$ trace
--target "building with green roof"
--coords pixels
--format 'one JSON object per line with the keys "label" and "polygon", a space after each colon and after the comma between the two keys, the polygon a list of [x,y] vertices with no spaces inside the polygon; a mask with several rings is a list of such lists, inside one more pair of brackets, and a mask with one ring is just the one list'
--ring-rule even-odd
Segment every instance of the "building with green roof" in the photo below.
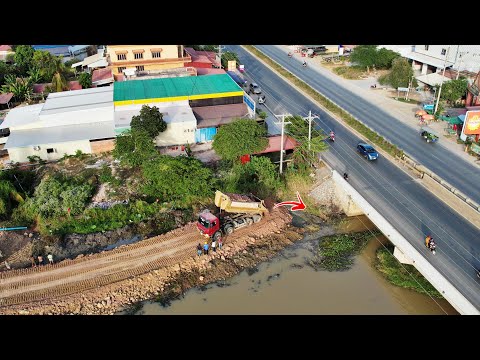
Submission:
{"label": "building with green roof", "polygon": [[115,107],[119,106],[143,104],[158,102],[169,102],[186,100],[190,101],[207,99],[230,98],[238,99],[238,101],[228,101],[228,103],[237,102],[242,102],[243,94],[242,88],[234,82],[228,74],[219,74],[215,75],[184,77],[163,78],[140,80],[131,80],[114,83],[114,103]]}

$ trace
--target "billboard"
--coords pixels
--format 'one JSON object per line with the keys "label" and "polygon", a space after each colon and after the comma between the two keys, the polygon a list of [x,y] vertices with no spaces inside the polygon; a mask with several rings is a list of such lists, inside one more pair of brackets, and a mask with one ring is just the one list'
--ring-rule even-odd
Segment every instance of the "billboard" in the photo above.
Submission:
{"label": "billboard", "polygon": [[465,135],[473,135],[480,134],[480,111],[467,111],[464,123],[463,131]]}
{"label": "billboard", "polygon": [[236,61],[234,60],[229,60],[228,63],[228,71],[235,71],[236,69]]}

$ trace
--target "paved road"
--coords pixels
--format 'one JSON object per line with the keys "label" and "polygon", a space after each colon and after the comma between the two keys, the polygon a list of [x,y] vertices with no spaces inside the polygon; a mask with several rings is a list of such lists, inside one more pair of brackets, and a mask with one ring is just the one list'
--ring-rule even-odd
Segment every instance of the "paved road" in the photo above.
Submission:
{"label": "paved road", "polygon": [[311,67],[303,68],[299,59],[291,59],[287,57],[285,50],[277,46],[265,45],[258,45],[259,49],[321,93],[326,96],[382,135],[390,140],[415,158],[422,164],[437,174],[452,185],[464,193],[473,200],[480,204],[480,168],[467,162],[463,159],[440,144],[427,144],[419,135],[417,130],[413,129],[364,99],[346,89],[340,84],[324,76]]}
{"label": "paved road", "polygon": [[[381,156],[376,162],[369,162],[355,152],[355,146],[359,139],[345,127],[333,119],[239,46],[228,46],[231,50],[238,53],[242,64],[244,64],[248,75],[258,82],[266,95],[268,104],[277,113],[288,112],[305,116],[310,109],[321,117],[315,126],[326,131],[334,129],[337,135],[336,141],[322,157],[340,173],[347,171],[350,176],[350,183],[421,253],[480,310],[480,282],[475,274],[475,267],[480,267],[479,255],[480,239],[477,229],[438,199],[415,180]],[[437,242],[437,255],[433,255],[424,248],[424,234],[431,233]]]}

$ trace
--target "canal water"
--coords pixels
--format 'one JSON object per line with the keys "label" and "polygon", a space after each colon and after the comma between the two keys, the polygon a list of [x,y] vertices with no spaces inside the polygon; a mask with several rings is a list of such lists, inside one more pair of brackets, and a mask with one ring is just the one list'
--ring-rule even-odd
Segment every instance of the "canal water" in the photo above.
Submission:
{"label": "canal water", "polygon": [[[193,288],[186,292],[184,298],[172,301],[170,306],[164,307],[158,303],[149,301],[143,302],[142,307],[136,314],[154,315],[169,314],[457,314],[454,308],[445,300],[434,299],[416,292],[394,286],[387,282],[374,267],[375,253],[376,249],[388,241],[381,235],[370,240],[359,256],[355,257],[355,262],[350,270],[338,272],[316,271],[306,263],[312,256],[320,238],[325,232],[321,230],[307,236],[284,250],[279,255],[267,262],[261,263],[257,268],[246,270],[229,279],[198,288]],[[371,230],[375,227],[364,215],[342,221],[339,232],[350,232]]]}

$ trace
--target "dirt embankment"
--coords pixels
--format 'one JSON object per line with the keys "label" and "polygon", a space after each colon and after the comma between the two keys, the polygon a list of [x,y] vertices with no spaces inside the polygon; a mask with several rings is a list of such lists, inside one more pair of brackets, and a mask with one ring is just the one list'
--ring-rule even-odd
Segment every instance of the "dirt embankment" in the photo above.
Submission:
{"label": "dirt embankment", "polygon": [[[225,239],[225,244],[222,250],[198,257],[193,246],[186,249],[182,260],[172,265],[161,267],[138,276],[130,278],[86,291],[56,298],[51,298],[34,302],[1,307],[0,314],[112,314],[140,301],[155,298],[165,303],[185,292],[188,288],[227,278],[237,273],[242,269],[251,267],[275,255],[279,250],[301,238],[301,229],[291,227],[291,215],[284,209],[276,209],[260,223],[253,225],[255,232],[244,229],[238,231]],[[102,253],[91,257],[101,257]],[[197,242],[202,238],[197,238]]]}

